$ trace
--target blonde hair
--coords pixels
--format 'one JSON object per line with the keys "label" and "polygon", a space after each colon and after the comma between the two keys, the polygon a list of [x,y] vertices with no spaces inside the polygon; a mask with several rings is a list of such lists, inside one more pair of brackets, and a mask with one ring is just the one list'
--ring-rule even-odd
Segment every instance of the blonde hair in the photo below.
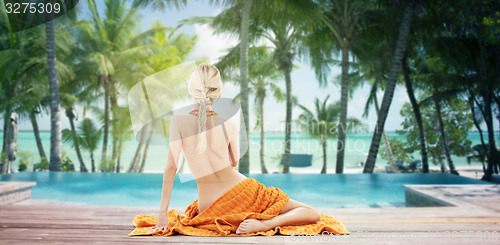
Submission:
{"label": "blonde hair", "polygon": [[202,154],[206,149],[206,108],[213,103],[213,99],[219,98],[221,94],[222,84],[219,70],[215,66],[207,64],[200,64],[192,74],[189,80],[188,90],[196,103],[199,103],[198,118],[198,139],[197,152]]}

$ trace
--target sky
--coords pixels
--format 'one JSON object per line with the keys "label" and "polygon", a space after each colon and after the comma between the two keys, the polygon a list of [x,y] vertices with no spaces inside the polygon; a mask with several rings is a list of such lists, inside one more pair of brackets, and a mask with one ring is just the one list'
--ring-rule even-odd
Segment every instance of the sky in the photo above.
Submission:
{"label": "sky", "polygon": [[[298,103],[309,108],[313,108],[315,98],[322,100],[330,94],[329,102],[340,100],[340,86],[336,85],[331,82],[325,87],[320,87],[315,74],[306,60],[297,60],[293,63],[300,68],[293,70],[291,75],[292,83],[292,94],[298,97]],[[222,7],[209,4],[205,1],[188,1],[187,6],[181,9],[170,9],[161,12],[151,8],[139,10],[142,16],[141,26],[142,30],[149,29],[154,21],[160,20],[166,26],[176,27],[179,21],[197,16],[214,16],[221,11]],[[189,58],[196,60],[204,56],[209,57],[210,63],[215,64],[219,57],[223,56],[226,50],[237,44],[238,40],[225,35],[214,35],[210,27],[203,25],[185,25],[180,28],[179,32],[198,35],[198,42]],[[374,130],[376,118],[375,109],[371,109],[367,118],[362,118],[364,108],[370,89],[370,85],[365,85],[355,91],[348,103],[348,117],[355,117],[368,124],[370,132]],[[277,102],[269,95],[265,102],[265,131],[284,131],[285,104]],[[409,101],[404,86],[397,85],[385,126],[386,131],[393,131],[401,128],[400,124],[403,120],[399,113],[403,104]],[[234,97],[239,91],[239,87],[227,81],[223,86],[223,91],[221,97]],[[46,114],[38,118],[40,130],[50,130],[50,116]],[[250,129],[254,129],[255,119],[253,108],[253,97],[250,96]],[[76,8],[81,8],[81,18],[88,18],[88,12],[86,8],[86,1],[80,1]],[[23,119],[19,124],[19,130],[33,130],[29,119]],[[61,110],[61,129],[69,128],[69,120]],[[340,74],[340,67],[333,67],[330,73],[331,81]],[[292,117],[296,119],[302,111],[299,107],[295,107],[292,112]],[[283,80],[275,82],[285,91],[285,84]],[[82,119],[83,107],[77,106],[77,111]],[[103,9],[102,1],[97,1],[99,10]],[[383,90],[378,95],[378,99],[382,102]],[[87,114],[86,117],[94,117]]]}

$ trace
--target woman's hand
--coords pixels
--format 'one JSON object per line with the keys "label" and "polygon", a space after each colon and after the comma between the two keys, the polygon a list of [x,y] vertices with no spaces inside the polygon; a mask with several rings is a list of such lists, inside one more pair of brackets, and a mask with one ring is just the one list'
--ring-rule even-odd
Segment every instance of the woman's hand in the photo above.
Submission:
{"label": "woman's hand", "polygon": [[168,217],[166,212],[160,212],[157,223],[153,228],[152,230],[148,231],[148,233],[153,233],[157,231],[166,231],[168,226]]}

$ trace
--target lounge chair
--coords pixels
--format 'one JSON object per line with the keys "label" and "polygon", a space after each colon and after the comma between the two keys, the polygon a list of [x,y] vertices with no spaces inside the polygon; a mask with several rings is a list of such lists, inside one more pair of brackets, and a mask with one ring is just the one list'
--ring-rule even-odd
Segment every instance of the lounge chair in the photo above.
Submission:
{"label": "lounge chair", "polygon": [[415,172],[416,169],[421,167],[421,160],[414,160],[409,164],[408,168],[411,172]]}

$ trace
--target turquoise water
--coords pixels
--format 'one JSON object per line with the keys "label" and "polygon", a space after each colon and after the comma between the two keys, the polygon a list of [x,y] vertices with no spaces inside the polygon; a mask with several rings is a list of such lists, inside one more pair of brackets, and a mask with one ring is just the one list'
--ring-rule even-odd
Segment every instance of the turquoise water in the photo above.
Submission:
{"label": "turquoise water", "polygon": [[[254,178],[267,186],[273,186],[279,188],[293,199],[320,208],[336,208],[368,205],[372,206],[377,202],[401,203],[405,201],[404,190],[401,184],[488,184],[482,181],[464,177],[446,174],[326,174],[249,174],[248,177]],[[36,181],[37,185],[32,190],[32,199],[55,199],[67,202],[81,202],[93,205],[116,206],[136,206],[159,207],[161,196],[162,174],[136,174],[60,172],[23,172],[7,175],[0,175],[0,181]],[[184,208],[197,198],[197,187],[195,181],[180,182],[178,174],[174,182],[169,208]]]}
{"label": "turquoise water", "polygon": [[[345,158],[345,168],[353,168],[360,167],[356,164],[365,160],[370,146],[372,135],[370,132],[365,134],[348,134],[346,139]],[[322,166],[322,150],[318,139],[312,138],[306,134],[297,134],[292,134],[291,151],[293,153],[313,154],[313,164],[308,170],[313,169],[319,172]],[[284,133],[266,133],[265,138],[265,159],[266,165],[269,171],[282,171],[277,156],[283,152]],[[162,172],[167,160],[166,149],[167,145],[151,145],[148,152],[147,164],[145,168],[145,172]],[[18,137],[18,151],[25,151],[30,152],[38,162],[39,157],[33,132],[29,131],[21,131]],[[260,172],[259,151],[260,133],[250,133],[250,160],[251,158],[250,171],[256,173]],[[328,140],[327,145],[327,162],[330,174],[334,172],[335,167],[337,144],[337,140],[333,138]],[[127,167],[135,152],[138,142],[134,139],[130,139],[124,144],[122,158],[122,165]],[[75,152],[70,145],[63,143],[62,147],[73,162],[74,162],[78,171],[79,165]],[[41,132],[41,137],[46,154],[50,155],[50,132]],[[480,144],[479,134],[476,132],[470,132],[468,138],[474,144]],[[466,166],[467,162],[465,157],[459,157],[453,156],[454,163],[458,166]],[[88,169],[90,169],[90,153],[82,151],[85,163]],[[94,153],[97,165],[100,158],[101,146],[99,146],[97,151]],[[383,166],[387,161],[379,157],[376,163]],[[395,137],[404,138],[396,133],[390,132],[388,137]],[[111,141],[108,145],[108,154],[111,154]],[[16,170],[20,160],[16,160],[14,164]],[[472,165],[481,166],[480,162],[473,162]]]}

